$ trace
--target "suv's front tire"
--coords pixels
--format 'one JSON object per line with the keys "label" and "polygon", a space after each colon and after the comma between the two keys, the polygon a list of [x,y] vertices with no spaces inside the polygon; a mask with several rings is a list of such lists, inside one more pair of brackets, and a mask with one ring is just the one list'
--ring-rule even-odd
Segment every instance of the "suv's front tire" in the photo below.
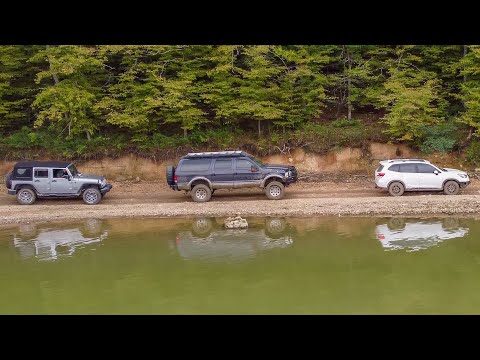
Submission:
{"label": "suv's front tire", "polygon": [[192,199],[196,202],[206,202],[210,200],[212,192],[208,186],[204,184],[199,184],[194,186],[191,192]]}
{"label": "suv's front tire", "polygon": [[459,184],[455,181],[451,180],[453,181],[447,181],[444,186],[444,193],[447,195],[456,195],[459,191]]}
{"label": "suv's front tire", "polygon": [[17,200],[19,204],[24,205],[29,205],[33,204],[36,200],[36,196],[35,192],[31,189],[27,188],[21,188],[17,193]]}
{"label": "suv's front tire", "polygon": [[101,193],[100,192],[97,188],[91,187],[86,189],[83,193],[83,199],[85,203],[89,205],[93,205],[97,204],[101,201],[102,197]]}
{"label": "suv's front tire", "polygon": [[266,187],[266,195],[269,199],[276,200],[282,199],[284,195],[284,186],[282,183],[275,181],[271,181]]}

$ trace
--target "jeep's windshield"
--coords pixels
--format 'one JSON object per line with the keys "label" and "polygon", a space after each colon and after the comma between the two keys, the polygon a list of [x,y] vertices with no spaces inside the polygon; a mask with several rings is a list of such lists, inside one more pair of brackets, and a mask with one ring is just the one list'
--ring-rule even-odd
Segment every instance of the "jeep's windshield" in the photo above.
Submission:
{"label": "jeep's windshield", "polygon": [[261,167],[265,166],[265,164],[259,160],[254,157],[250,155],[248,157],[254,162],[260,166]]}
{"label": "jeep's windshield", "polygon": [[67,167],[70,172],[73,175],[71,176],[75,176],[78,175],[78,171],[75,166],[76,165],[72,164]]}

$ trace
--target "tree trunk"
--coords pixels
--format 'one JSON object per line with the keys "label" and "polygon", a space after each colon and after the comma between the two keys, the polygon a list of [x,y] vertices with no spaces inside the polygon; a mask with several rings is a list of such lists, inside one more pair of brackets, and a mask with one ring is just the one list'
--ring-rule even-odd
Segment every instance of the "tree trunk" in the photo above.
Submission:
{"label": "tree trunk", "polygon": [[[463,56],[464,58],[467,54],[467,50],[468,51],[467,45],[463,45]],[[466,82],[467,80],[467,76],[465,73],[463,77],[463,82]]]}
{"label": "tree trunk", "polygon": [[[57,74],[56,73],[52,73],[52,76],[55,84],[58,84],[59,83],[59,79]],[[51,71],[51,61],[50,56],[48,56],[49,68]],[[48,45],[46,45],[46,48],[47,50],[51,47]]]}
{"label": "tree trunk", "polygon": [[184,138],[187,138],[187,129],[186,128],[182,129],[184,130]]}
{"label": "tree trunk", "polygon": [[86,131],[87,139],[89,142],[91,140],[91,136],[88,131]]}
{"label": "tree trunk", "polygon": [[261,121],[259,120],[257,120],[258,124],[258,135],[260,138],[261,134]]}
{"label": "tree trunk", "polygon": [[[351,121],[352,116],[352,112],[351,95],[351,82],[350,71],[347,77],[347,119]],[[347,49],[346,55],[347,54],[348,69],[351,71],[352,66],[350,54]]]}

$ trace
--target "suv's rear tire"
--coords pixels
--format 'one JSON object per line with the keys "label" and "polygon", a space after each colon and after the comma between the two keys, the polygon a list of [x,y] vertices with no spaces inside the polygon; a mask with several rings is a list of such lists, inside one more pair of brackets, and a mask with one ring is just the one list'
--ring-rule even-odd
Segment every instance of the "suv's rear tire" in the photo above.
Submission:
{"label": "suv's rear tire", "polygon": [[166,176],[167,184],[169,185],[173,185],[175,184],[174,179],[175,167],[173,166],[167,166],[166,169]]}
{"label": "suv's rear tire", "polygon": [[85,203],[89,205],[93,205],[97,204],[101,201],[102,197],[100,192],[97,188],[91,187],[86,189],[83,193],[83,199]]}
{"label": "suv's rear tire", "polygon": [[35,193],[32,189],[28,188],[21,188],[17,193],[17,200],[19,204],[24,205],[29,205],[33,204],[36,200],[36,195]]}
{"label": "suv's rear tire", "polygon": [[457,182],[452,180],[453,181],[447,181],[444,185],[444,193],[447,195],[456,195],[459,191],[460,187],[458,183]]}
{"label": "suv's rear tire", "polygon": [[276,200],[282,199],[284,195],[284,186],[282,183],[275,181],[271,181],[266,187],[266,195],[269,199]]}
{"label": "suv's rear tire", "polygon": [[212,192],[208,186],[204,184],[199,184],[194,186],[191,192],[192,199],[196,202],[206,202],[210,200]]}
{"label": "suv's rear tire", "polygon": [[11,187],[12,172],[9,172],[5,177],[5,185],[7,188],[8,189],[12,188]]}
{"label": "suv's rear tire", "polygon": [[404,194],[405,188],[403,184],[399,182],[392,182],[389,186],[388,190],[391,196],[400,196]]}

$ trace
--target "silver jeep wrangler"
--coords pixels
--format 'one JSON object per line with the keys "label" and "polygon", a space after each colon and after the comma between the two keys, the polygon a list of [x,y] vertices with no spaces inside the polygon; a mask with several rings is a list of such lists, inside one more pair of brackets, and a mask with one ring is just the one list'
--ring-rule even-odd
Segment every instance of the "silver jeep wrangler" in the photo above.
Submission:
{"label": "silver jeep wrangler", "polygon": [[18,202],[23,205],[30,205],[34,203],[37,198],[63,198],[82,197],[85,203],[91,205],[98,204],[104,195],[112,189],[112,184],[107,184],[104,177],[100,176],[83,174],[79,173],[74,164],[69,162],[53,161],[26,161],[15,164],[13,171],[6,176],[6,186],[9,195],[16,195]]}

